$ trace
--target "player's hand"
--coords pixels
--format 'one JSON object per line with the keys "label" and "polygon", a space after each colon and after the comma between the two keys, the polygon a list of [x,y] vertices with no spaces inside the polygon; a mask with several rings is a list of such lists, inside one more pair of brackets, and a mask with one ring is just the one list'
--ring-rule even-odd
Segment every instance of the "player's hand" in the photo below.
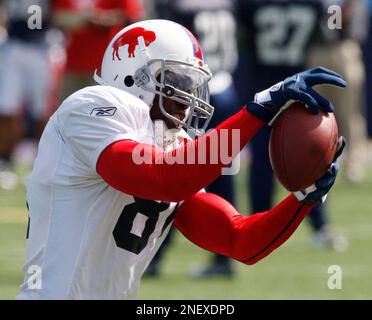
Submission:
{"label": "player's hand", "polygon": [[333,112],[334,108],[331,102],[315,91],[311,86],[323,84],[328,84],[340,87],[345,87],[347,83],[340,75],[333,71],[322,67],[316,67],[294,75],[276,84],[270,88],[256,94],[253,103],[248,104],[247,109],[254,115],[267,123],[271,124],[275,118],[295,101],[300,101],[306,104],[311,113],[317,114],[321,108],[327,112]]}
{"label": "player's hand", "polygon": [[335,182],[339,168],[339,164],[337,163],[337,159],[342,153],[346,143],[344,137],[340,137],[337,150],[334,157],[333,161],[329,169],[320,179],[316,181],[314,185],[311,186],[305,190],[294,192],[294,194],[298,200],[308,204],[315,204],[324,202],[328,193]]}

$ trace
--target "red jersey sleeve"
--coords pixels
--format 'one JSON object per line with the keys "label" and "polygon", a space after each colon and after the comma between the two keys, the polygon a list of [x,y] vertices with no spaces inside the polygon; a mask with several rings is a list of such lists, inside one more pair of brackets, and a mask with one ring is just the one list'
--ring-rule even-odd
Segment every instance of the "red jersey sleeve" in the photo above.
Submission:
{"label": "red jersey sleeve", "polygon": [[[219,151],[220,141],[227,143],[229,156],[235,157],[249,140],[264,123],[251,115],[245,108],[223,122],[215,129],[197,140],[191,141],[176,149],[166,153],[152,145],[144,144],[129,140],[120,140],[109,145],[99,156],[96,167],[97,172],[108,184],[117,189],[128,194],[147,199],[177,202],[188,198],[209,184],[221,175],[221,170],[231,164],[225,162]],[[140,155],[145,161],[137,164],[133,155]],[[240,133],[239,140],[233,133],[233,129]],[[190,155],[195,158],[190,164]]]}
{"label": "red jersey sleeve", "polygon": [[222,198],[214,194],[208,193],[198,193],[185,201],[176,211],[175,226],[189,239],[196,244],[205,249],[224,255],[228,256],[247,264],[253,264],[265,257],[282,244],[291,236],[301,222],[309,212],[313,206],[304,204],[300,202],[292,195],[289,196],[269,211],[259,213],[249,216],[244,216],[238,213],[232,205]]}

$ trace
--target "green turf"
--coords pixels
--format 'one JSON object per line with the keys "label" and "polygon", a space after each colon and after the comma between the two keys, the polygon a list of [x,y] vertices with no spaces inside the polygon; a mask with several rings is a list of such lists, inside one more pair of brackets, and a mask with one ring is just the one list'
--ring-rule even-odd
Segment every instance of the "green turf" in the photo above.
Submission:
{"label": "green turf", "polygon": [[[349,248],[343,252],[336,252],[329,249],[314,249],[310,243],[311,231],[308,223],[304,222],[295,233],[284,245],[262,261],[250,267],[237,262],[233,263],[237,274],[233,279],[216,278],[205,280],[191,279],[188,274],[192,268],[207,262],[210,257],[209,253],[197,247],[177,233],[174,241],[166,255],[162,265],[161,276],[155,279],[144,279],[137,299],[372,299],[372,192],[372,169],[371,167],[367,180],[356,186],[350,185],[340,177],[327,202],[332,228],[349,239]],[[21,281],[27,217],[25,206],[25,192],[22,186],[15,191],[10,192],[0,191],[0,299],[14,299]],[[329,276],[327,272],[329,265],[339,265],[342,270],[342,289],[330,290],[326,284]],[[247,200],[244,182],[245,170],[242,171],[237,183],[239,209],[244,213],[247,209]],[[277,198],[285,196],[284,190],[279,190]]]}
{"label": "green turf", "polygon": [[0,190],[0,299],[14,299],[21,281],[22,279],[22,266],[24,258],[25,246],[25,241],[27,217],[27,211],[25,203],[25,189],[22,185],[13,191],[8,191]]}

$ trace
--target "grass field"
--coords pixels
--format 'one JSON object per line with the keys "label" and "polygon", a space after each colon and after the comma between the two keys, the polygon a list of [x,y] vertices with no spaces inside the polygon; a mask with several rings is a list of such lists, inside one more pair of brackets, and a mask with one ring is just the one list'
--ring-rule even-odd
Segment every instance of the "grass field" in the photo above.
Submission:
{"label": "grass field", "polygon": [[[207,262],[210,256],[207,252],[197,247],[177,233],[174,241],[163,262],[162,273],[159,278],[143,280],[138,299],[372,299],[372,168],[370,168],[367,179],[362,184],[355,186],[347,184],[341,175],[328,200],[328,206],[332,228],[347,237],[349,245],[345,252],[336,252],[329,249],[315,249],[310,243],[311,231],[308,223],[303,223],[292,237],[280,248],[258,264],[251,266],[247,266],[238,262],[234,263],[236,274],[233,279],[216,278],[205,280],[191,279],[188,274],[193,267]],[[21,185],[17,190],[10,192],[0,191],[0,299],[15,299],[22,276],[27,216],[25,205],[25,189]],[[339,265],[342,271],[342,289],[328,289],[327,282],[329,277],[328,268],[332,265]],[[242,168],[241,176],[237,180],[238,206],[242,213],[247,211],[247,201],[244,180],[245,168]],[[285,195],[284,190],[279,190],[278,199]]]}

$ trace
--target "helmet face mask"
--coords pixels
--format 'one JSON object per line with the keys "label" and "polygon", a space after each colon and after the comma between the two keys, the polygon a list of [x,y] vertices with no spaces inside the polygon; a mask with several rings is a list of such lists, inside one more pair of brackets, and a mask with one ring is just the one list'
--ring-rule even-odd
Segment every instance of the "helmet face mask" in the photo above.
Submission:
{"label": "helmet face mask", "polygon": [[[175,60],[165,59],[153,59],[146,63],[146,65],[137,71],[134,77],[134,83],[142,88],[159,96],[159,108],[163,115],[174,122],[183,126],[191,135],[198,136],[204,134],[213,114],[214,109],[209,103],[209,93],[208,84],[211,74],[207,68],[196,67],[194,64]],[[172,100],[187,107],[187,117],[182,120],[175,117],[166,111],[164,105],[164,98]],[[161,65],[159,67],[153,68],[153,64]],[[158,70],[155,74],[150,71],[153,69]]]}
{"label": "helmet face mask", "polygon": [[[182,125],[193,137],[203,135],[213,115],[214,108],[209,104],[209,97],[208,82],[212,76],[208,66],[203,62],[201,50],[197,41],[187,29],[180,25],[171,21],[163,20],[148,20],[136,23],[121,30],[112,40],[107,48],[102,63],[101,78],[95,72],[94,79],[100,84],[113,86],[130,93],[142,100],[151,107],[157,94],[159,98],[159,108],[164,117],[170,119],[176,124]],[[181,120],[167,112],[164,106],[164,99],[169,99],[185,106],[187,116]]]}

